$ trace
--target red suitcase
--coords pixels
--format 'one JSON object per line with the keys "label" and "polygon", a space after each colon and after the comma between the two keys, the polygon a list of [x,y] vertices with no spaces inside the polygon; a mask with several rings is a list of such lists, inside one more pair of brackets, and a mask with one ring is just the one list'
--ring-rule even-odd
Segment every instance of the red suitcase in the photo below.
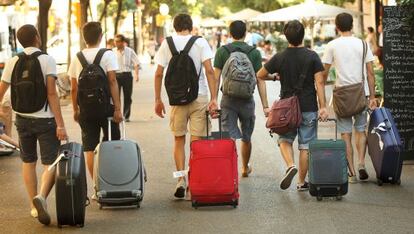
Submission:
{"label": "red suitcase", "polygon": [[[192,205],[195,209],[200,206],[213,206],[230,205],[236,208],[238,204],[239,195],[238,188],[238,170],[237,161],[238,159],[236,145],[234,139],[222,139],[223,134],[221,127],[221,112],[219,118],[219,134],[214,134],[206,139],[195,141],[191,143],[191,153],[189,165],[189,187],[191,194]],[[208,121],[208,112],[206,112],[207,118]],[[214,135],[220,135],[215,138]],[[208,131],[208,123],[207,125],[207,133]]]}

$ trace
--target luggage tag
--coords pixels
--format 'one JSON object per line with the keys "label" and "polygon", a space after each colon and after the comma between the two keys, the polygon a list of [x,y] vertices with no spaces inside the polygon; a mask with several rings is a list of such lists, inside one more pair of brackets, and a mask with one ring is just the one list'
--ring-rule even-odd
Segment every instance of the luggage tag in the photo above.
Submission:
{"label": "luggage tag", "polygon": [[189,169],[186,170],[178,171],[173,172],[173,177],[176,178],[184,177],[188,175],[188,173]]}
{"label": "luggage tag", "polygon": [[386,123],[383,122],[378,125],[378,126],[373,128],[371,132],[373,135],[374,133],[378,136],[379,142],[379,146],[381,151],[383,150],[384,144],[382,140],[381,135],[377,132],[379,131],[386,132],[387,130],[386,131],[387,126]]}
{"label": "luggage tag", "polygon": [[53,163],[48,167],[48,171],[50,171],[54,169],[54,168],[61,159],[66,157],[64,153],[61,153]]}

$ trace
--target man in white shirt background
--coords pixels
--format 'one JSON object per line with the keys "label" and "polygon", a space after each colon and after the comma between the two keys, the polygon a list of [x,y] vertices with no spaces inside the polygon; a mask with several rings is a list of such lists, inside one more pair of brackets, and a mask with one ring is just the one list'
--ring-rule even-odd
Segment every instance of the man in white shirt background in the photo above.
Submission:
{"label": "man in white shirt background", "polygon": [[124,109],[123,109],[126,122],[129,122],[131,111],[132,98],[133,84],[133,77],[132,72],[134,72],[136,82],[140,81],[139,80],[139,62],[138,57],[134,50],[126,46],[126,39],[124,35],[120,34],[115,36],[115,45],[114,52],[116,52],[119,69],[116,73],[117,80],[118,82],[119,90],[123,89],[124,105]]}

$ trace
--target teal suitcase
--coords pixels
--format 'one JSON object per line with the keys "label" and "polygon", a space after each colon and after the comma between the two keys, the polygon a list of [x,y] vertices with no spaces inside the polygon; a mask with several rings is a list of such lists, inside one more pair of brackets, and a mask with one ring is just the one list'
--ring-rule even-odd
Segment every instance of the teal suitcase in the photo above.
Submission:
{"label": "teal suitcase", "polygon": [[327,140],[323,139],[319,139],[311,141],[309,147],[309,177],[310,195],[317,197],[317,201],[321,201],[323,197],[336,197],[337,200],[341,200],[343,195],[347,194],[348,188],[348,165],[346,155],[346,146],[344,140],[337,140],[337,128],[336,119],[327,119],[335,122],[335,139]]}

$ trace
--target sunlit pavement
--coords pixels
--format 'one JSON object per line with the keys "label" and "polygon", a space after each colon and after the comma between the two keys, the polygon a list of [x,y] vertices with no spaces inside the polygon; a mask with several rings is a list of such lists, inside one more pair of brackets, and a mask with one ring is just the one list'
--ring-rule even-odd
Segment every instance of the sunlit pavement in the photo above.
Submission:
{"label": "sunlit pavement", "polygon": [[[296,192],[296,180],[286,192],[279,189],[279,181],[286,170],[274,138],[270,137],[264,125],[265,121],[258,96],[256,91],[256,126],[253,138],[253,147],[252,160],[253,172],[249,178],[240,179],[240,204],[238,208],[222,207],[193,209],[189,201],[175,201],[172,196],[176,181],[172,176],[174,165],[172,154],[173,139],[168,126],[168,118],[162,119],[155,116],[153,109],[154,100],[153,87],[153,75],[154,67],[144,63],[141,73],[141,80],[134,88],[131,123],[127,123],[127,137],[139,142],[148,174],[148,178],[144,199],[140,209],[108,209],[100,210],[97,204],[93,202],[87,209],[85,228],[64,227],[58,230],[56,222],[54,189],[48,200],[49,208],[52,218],[52,224],[46,228],[30,216],[29,204],[21,175],[21,162],[17,155],[0,158],[0,233],[7,233],[135,233],[414,233],[414,165],[404,165],[401,186],[385,185],[379,188],[375,183],[375,177],[370,158],[366,159],[370,178],[368,182],[350,185],[348,194],[340,202],[330,198],[319,202],[306,192]],[[72,119],[71,105],[62,108],[71,140],[80,142],[80,128]],[[268,95],[270,103],[279,95],[278,82],[268,82]],[[320,137],[333,138],[333,124],[324,124],[319,127]],[[89,178],[88,190],[92,194],[92,184]]]}

